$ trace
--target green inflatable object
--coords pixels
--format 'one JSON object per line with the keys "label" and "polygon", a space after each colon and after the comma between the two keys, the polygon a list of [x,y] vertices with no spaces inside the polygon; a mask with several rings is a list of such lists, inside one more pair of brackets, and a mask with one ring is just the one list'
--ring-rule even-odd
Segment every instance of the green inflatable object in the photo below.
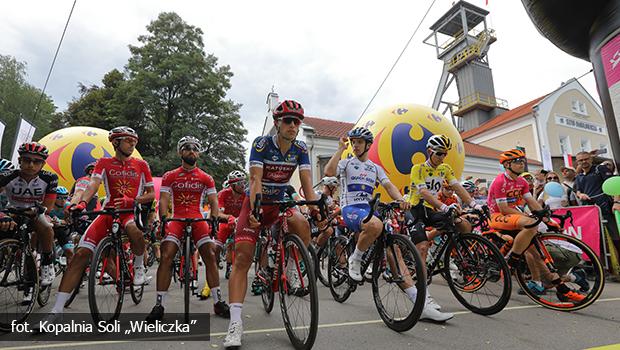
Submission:
{"label": "green inflatable object", "polygon": [[608,195],[613,196],[620,195],[620,176],[615,176],[608,179],[603,183],[602,188],[604,193]]}

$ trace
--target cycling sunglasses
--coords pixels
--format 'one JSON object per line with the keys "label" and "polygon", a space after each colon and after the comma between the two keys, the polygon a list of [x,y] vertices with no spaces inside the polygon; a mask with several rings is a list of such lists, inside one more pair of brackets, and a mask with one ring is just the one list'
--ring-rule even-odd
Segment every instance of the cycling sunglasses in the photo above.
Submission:
{"label": "cycling sunglasses", "polygon": [[303,122],[299,119],[294,117],[285,117],[281,119],[282,122],[286,124],[290,124],[294,123],[296,127],[297,126],[298,126]]}
{"label": "cycling sunglasses", "polygon": [[40,165],[45,163],[45,160],[43,159],[39,159],[27,157],[20,157],[19,160],[22,163],[31,163],[35,165]]}

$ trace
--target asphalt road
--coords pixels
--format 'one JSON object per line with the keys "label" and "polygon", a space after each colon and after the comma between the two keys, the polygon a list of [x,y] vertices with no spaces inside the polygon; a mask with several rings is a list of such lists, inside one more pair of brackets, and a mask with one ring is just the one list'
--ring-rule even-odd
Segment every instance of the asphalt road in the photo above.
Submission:
{"label": "asphalt road", "polygon": [[[517,294],[514,285],[513,297],[505,309],[498,314],[488,317],[473,314],[458,303],[445,283],[437,277],[430,289],[437,302],[442,305],[442,310],[455,313],[455,317],[443,325],[420,321],[410,332],[396,333],[387,328],[380,319],[372,301],[372,293],[368,284],[360,288],[342,305],[334,301],[328,289],[319,284],[320,322],[315,349],[377,349],[382,348],[403,349],[407,348],[426,349],[583,349],[614,344],[620,349],[620,284],[608,282],[602,295],[597,302],[584,310],[572,313],[558,312],[542,308],[523,296]],[[189,341],[132,341],[130,337],[108,341],[91,342],[87,341],[72,342],[12,341],[10,334],[0,335],[0,349],[48,349],[52,348],[71,349],[190,349],[223,348],[222,343],[229,321],[213,316],[211,322],[211,342]],[[260,298],[248,294],[243,311],[244,328],[245,334],[243,339],[244,349],[287,349],[292,348],[284,329],[277,300],[271,315],[263,311]],[[134,305],[128,296],[122,312],[149,312],[156,301],[154,281],[146,288],[143,300],[139,305]],[[173,283],[166,304],[166,312],[182,312],[182,289]],[[67,312],[89,312],[86,294],[81,293]],[[207,312],[212,311],[212,298],[202,301],[195,298],[191,304],[192,310]],[[54,294],[47,307],[34,311],[44,313],[52,309]],[[227,281],[222,278],[224,295],[227,291]],[[148,273],[153,276],[156,270],[152,269]]]}

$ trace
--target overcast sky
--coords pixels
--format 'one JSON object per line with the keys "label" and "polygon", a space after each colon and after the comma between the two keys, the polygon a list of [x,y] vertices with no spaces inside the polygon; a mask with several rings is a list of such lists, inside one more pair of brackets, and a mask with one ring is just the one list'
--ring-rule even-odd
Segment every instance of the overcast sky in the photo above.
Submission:
{"label": "overcast sky", "polygon": [[[273,86],[282,99],[295,99],[302,103],[308,115],[331,119],[355,122],[418,24],[432,0],[398,1],[159,1],[78,1],[46,93],[52,97],[59,110],[66,110],[67,103],[77,95],[77,82],[100,85],[103,74],[115,68],[122,69],[129,58],[128,44],[137,44],[137,36],[146,33],[146,25],[164,11],[175,11],[189,24],[203,28],[206,51],[220,58],[218,63],[230,65],[234,75],[228,98],[242,104],[241,114],[250,141],[261,133],[266,111],[266,96]],[[469,1],[489,11],[488,26],[495,29],[498,40],[490,47],[489,56],[497,97],[507,99],[511,108],[548,93],[570,78],[579,76],[591,69],[590,63],[565,54],[538,33],[518,0]],[[28,81],[38,88],[42,87],[73,0],[37,1],[3,1],[0,13],[0,54],[13,56],[27,64]],[[436,58],[435,49],[421,42],[430,33],[429,26],[451,7],[453,0],[437,0],[434,6],[394,71],[369,110],[399,103],[431,104],[442,69],[442,62]],[[592,73],[579,80],[596,100],[600,102]],[[458,98],[454,90],[452,101]]]}

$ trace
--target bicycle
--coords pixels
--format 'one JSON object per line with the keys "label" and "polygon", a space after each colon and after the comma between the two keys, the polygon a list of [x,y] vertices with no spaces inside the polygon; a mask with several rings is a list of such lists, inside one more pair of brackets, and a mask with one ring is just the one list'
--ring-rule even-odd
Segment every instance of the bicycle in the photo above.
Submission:
{"label": "bicycle", "polygon": [[[84,215],[74,210],[71,214],[71,221],[69,222],[70,234],[69,236],[77,250],[77,248],[81,237],[84,233],[92,221],[89,217]],[[83,273],[79,283],[74,289],[71,294],[69,298],[66,302],[64,307],[68,308],[74,300],[77,295],[83,287],[84,280],[87,280],[89,268],[88,266]]]}
{"label": "bicycle", "polygon": [[103,210],[80,213],[84,215],[110,215],[113,219],[112,225],[107,235],[99,244],[96,249],[91,261],[88,282],[88,296],[90,312],[95,322],[103,321],[109,323],[118,319],[123,305],[126,284],[129,284],[131,297],[135,304],[140,304],[145,286],[133,286],[133,255],[128,245],[123,242],[123,231],[120,220],[120,215],[126,213],[133,213],[135,209],[124,209],[104,208]]}
{"label": "bicycle", "polygon": [[[208,218],[176,218],[164,218],[162,224],[162,231],[164,230],[166,222],[174,221],[184,223],[186,224],[183,233],[181,244],[182,250],[178,251],[180,254],[180,261],[178,266],[179,270],[179,280],[184,291],[184,309],[185,323],[189,324],[189,311],[190,293],[198,296],[196,284],[192,282],[197,281],[197,268],[194,262],[193,256],[196,249],[192,237],[192,223],[204,221],[211,223],[212,231],[214,234],[216,231],[216,226],[213,220]],[[161,236],[164,236],[163,231]]]}
{"label": "bicycle", "polygon": [[0,240],[0,331],[10,332],[12,323],[24,323],[32,311],[40,289],[39,273],[35,256],[31,248],[31,237],[32,231],[31,224],[34,218],[45,213],[45,208],[37,203],[33,208],[4,208],[2,212],[13,215],[17,225],[15,230],[0,234],[7,237]]}
{"label": "bicycle", "polygon": [[[459,233],[454,224],[456,212],[452,210],[447,213],[448,220],[438,223],[434,228],[443,232],[435,249],[429,250],[427,265],[428,284],[431,284],[433,276],[439,274],[446,280],[451,291],[458,301],[468,309],[475,313],[483,315],[490,315],[500,312],[509,302],[512,289],[512,282],[509,268],[500,251],[490,240],[481,235],[470,233]],[[482,211],[474,209],[470,212],[477,216],[481,222],[486,222],[485,218],[488,214],[488,209],[485,205]]]}
{"label": "bicycle", "polygon": [[[588,245],[576,238],[562,233],[556,228],[549,227],[557,232],[538,232],[527,249],[534,246],[534,251],[530,251],[535,259],[542,259],[547,270],[552,273],[558,273],[562,281],[572,290],[579,290],[585,297],[582,301],[578,302],[571,301],[564,298],[558,293],[550,293],[551,285],[543,285],[544,290],[540,291],[530,286],[534,276],[524,254],[515,271],[517,281],[523,291],[528,297],[541,306],[558,311],[574,311],[582,309],[592,304],[599,298],[603,291],[605,282],[603,268],[599,258]],[[525,226],[529,228],[538,226],[545,217],[559,219],[559,227],[563,228],[567,220],[573,225],[571,210],[563,215],[553,214],[547,207],[540,211],[534,211],[531,216],[536,219],[535,224]],[[514,232],[500,231],[501,232],[514,235]],[[504,250],[510,250],[507,246]]]}
{"label": "bicycle", "polygon": [[[400,209],[400,202],[393,202],[386,204],[379,202],[379,193],[369,202],[371,210],[363,222],[368,222],[376,212],[383,223],[383,229],[380,235],[362,257],[361,272],[364,277],[362,281],[358,282],[351,279],[348,273],[348,263],[350,255],[354,252],[357,240],[354,235],[335,237],[333,249],[334,253],[328,261],[328,277],[330,292],[336,301],[342,303],[348,299],[352,292],[365,282],[372,283],[373,301],[382,320],[390,329],[399,332],[407,331],[414,327],[421,315],[424,306],[426,295],[426,279],[424,274],[423,263],[419,253],[407,235],[399,234],[392,224]],[[413,303],[409,297],[404,291],[407,284],[416,287],[417,293],[416,299]],[[369,277],[366,272],[372,264],[372,270]]]}
{"label": "bicycle", "polygon": [[[313,346],[318,330],[318,294],[314,267],[307,248],[298,236],[289,232],[286,215],[289,208],[305,205],[315,205],[319,207],[322,217],[326,217],[325,196],[315,201],[278,201],[263,203],[262,205],[274,205],[279,207],[279,213],[276,223],[277,229],[274,233],[270,228],[262,228],[256,247],[256,253],[254,259],[256,276],[260,285],[262,302],[266,312],[270,313],[273,307],[276,290],[279,295],[282,316],[287,334],[291,342],[296,349],[309,349]],[[256,196],[253,215],[261,222],[260,208],[261,204],[260,196]],[[295,311],[287,309],[296,306],[305,309]],[[299,306],[305,302],[306,306]],[[305,322],[308,317],[310,322]]]}

